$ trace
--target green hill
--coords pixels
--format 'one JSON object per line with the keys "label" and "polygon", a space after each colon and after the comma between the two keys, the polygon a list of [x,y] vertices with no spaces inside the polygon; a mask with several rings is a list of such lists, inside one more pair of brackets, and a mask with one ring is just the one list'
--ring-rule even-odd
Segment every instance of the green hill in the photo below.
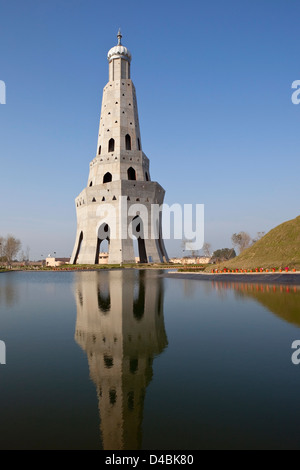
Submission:
{"label": "green hill", "polygon": [[274,228],[258,241],[249,248],[244,251],[237,257],[229,261],[223,262],[218,266],[223,267],[242,269],[254,269],[258,267],[265,268],[281,267],[300,268],[300,216]]}

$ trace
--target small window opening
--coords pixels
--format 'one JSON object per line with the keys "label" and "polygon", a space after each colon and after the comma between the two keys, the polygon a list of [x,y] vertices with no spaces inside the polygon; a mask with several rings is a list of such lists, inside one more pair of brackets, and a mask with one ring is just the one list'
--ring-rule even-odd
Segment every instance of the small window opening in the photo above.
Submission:
{"label": "small window opening", "polygon": [[107,183],[112,181],[112,177],[111,173],[107,172],[104,176],[103,179],[103,183]]}
{"label": "small window opening", "polygon": [[113,138],[112,137],[109,141],[108,146],[108,152],[113,152],[115,147],[115,142]]}
{"label": "small window opening", "polygon": [[136,170],[135,172],[134,168],[130,167],[127,171],[128,176],[128,180],[136,180]]}
{"label": "small window opening", "polygon": [[125,139],[125,146],[126,150],[131,150],[131,138],[129,134],[126,134]]}

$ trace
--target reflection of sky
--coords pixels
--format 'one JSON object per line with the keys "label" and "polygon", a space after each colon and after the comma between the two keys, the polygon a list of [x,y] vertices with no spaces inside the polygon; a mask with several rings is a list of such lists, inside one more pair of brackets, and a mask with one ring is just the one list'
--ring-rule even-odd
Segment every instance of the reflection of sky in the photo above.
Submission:
{"label": "reflection of sky", "polygon": [[[195,281],[196,290],[192,299],[184,295],[184,280],[166,279],[165,304],[165,321],[168,334],[169,346],[165,354],[158,358],[155,369],[155,382],[151,384],[145,408],[144,424],[146,430],[144,434],[144,446],[151,445],[158,449],[161,441],[169,449],[175,441],[180,443],[177,448],[253,448],[280,448],[289,445],[299,447],[297,435],[300,418],[298,403],[298,391],[300,384],[299,368],[291,365],[291,345],[294,339],[300,339],[300,333],[295,326],[285,321],[284,316],[271,315],[269,308],[249,295],[236,295],[238,287]],[[276,286],[277,292],[284,298],[295,298],[300,312],[299,292],[287,292],[285,287]],[[273,288],[263,286],[267,298],[273,298]],[[159,420],[160,426],[153,425],[155,418]],[[287,301],[286,309],[289,313],[291,305]]]}

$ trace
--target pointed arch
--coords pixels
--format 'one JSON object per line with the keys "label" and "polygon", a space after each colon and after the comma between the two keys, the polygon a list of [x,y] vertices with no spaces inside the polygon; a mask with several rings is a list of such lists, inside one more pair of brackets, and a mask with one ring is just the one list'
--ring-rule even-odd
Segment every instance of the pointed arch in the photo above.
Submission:
{"label": "pointed arch", "polygon": [[137,238],[138,242],[138,248],[140,263],[148,263],[144,235],[144,227],[142,219],[140,216],[135,216],[132,221],[132,231],[133,235]]}
{"label": "pointed arch", "polygon": [[112,138],[111,138],[108,143],[108,152],[114,152],[115,146],[115,140]]}
{"label": "pointed arch", "polygon": [[104,314],[106,314],[110,312],[111,306],[111,301],[109,289],[107,291],[102,289],[101,291],[101,286],[98,286],[98,309]]}
{"label": "pointed arch", "polygon": [[125,139],[125,146],[126,150],[131,150],[131,138],[129,134],[126,134]]}
{"label": "pointed arch", "polygon": [[110,172],[108,172],[104,175],[103,179],[103,183],[107,183],[112,181],[112,176]]}
{"label": "pointed arch", "polygon": [[98,155],[101,155],[101,144],[98,149]]}
{"label": "pointed arch", "polygon": [[127,172],[128,178],[128,180],[136,180],[136,172],[134,168],[133,167],[129,167],[131,168],[128,168]]}
{"label": "pointed arch", "polygon": [[108,243],[108,251],[109,253],[110,245],[110,228],[108,224],[104,222],[99,228],[98,231],[98,237],[96,250],[95,259],[95,264],[99,264],[99,258],[101,245],[106,239]]}

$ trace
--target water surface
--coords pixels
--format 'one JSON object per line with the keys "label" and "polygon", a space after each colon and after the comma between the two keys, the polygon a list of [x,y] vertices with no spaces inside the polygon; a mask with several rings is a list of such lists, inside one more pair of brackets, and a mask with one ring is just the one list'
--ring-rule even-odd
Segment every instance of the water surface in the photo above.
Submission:
{"label": "water surface", "polygon": [[298,429],[300,422],[298,391],[300,384],[300,368],[291,363],[291,343],[300,337],[300,292],[299,287],[238,284],[164,278],[162,271],[117,270],[94,272],[53,272],[0,274],[0,339],[5,341],[7,349],[7,365],[0,365],[0,395],[1,449],[138,449],[299,448]]}

